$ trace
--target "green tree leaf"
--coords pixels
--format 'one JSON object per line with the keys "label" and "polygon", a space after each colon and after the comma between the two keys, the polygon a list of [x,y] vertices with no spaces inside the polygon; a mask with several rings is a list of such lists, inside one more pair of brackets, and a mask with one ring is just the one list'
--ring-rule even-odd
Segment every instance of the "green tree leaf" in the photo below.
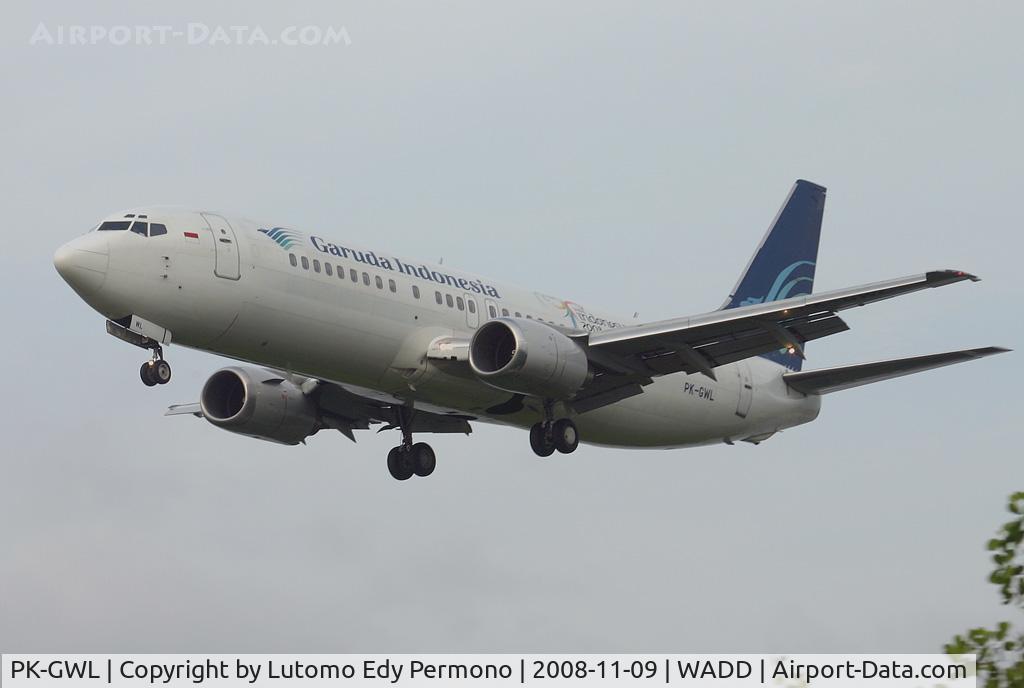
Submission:
{"label": "green tree leaf", "polygon": [[[1024,634],[1013,637],[1011,624],[1003,620],[992,630],[981,627],[970,629],[964,634],[956,635],[951,642],[945,645],[944,650],[948,655],[976,654],[978,684],[987,688],[1024,688]],[[1011,495],[1008,501],[1008,511],[1017,517],[1003,525],[996,537],[987,541],[986,549],[991,552],[995,568],[987,579],[999,588],[1003,603],[1024,611],[1024,555],[1021,544],[1024,539],[1024,490]]]}

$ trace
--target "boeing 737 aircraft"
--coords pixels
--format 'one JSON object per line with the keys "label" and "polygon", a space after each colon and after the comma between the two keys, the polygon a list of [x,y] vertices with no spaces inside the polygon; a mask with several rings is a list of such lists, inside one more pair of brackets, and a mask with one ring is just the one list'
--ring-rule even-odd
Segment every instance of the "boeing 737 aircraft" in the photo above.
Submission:
{"label": "boeing 737 aircraft", "polygon": [[396,480],[432,474],[436,463],[432,447],[412,438],[423,433],[470,433],[472,420],[528,428],[532,451],[541,456],[573,452],[580,441],[610,446],[671,448],[743,441],[758,444],[781,430],[815,420],[824,394],[1006,351],[989,347],[803,372],[806,343],[848,329],[838,312],[908,293],[978,278],[958,270],[942,270],[817,294],[812,293],[825,197],[824,187],[802,180],[796,182],[731,294],[719,309],[701,314],[641,324],[578,303],[498,283],[465,272],[351,244],[343,238],[182,208],[148,207],[117,213],[57,251],[53,262],[62,278],[106,320],[107,333],[153,353],[140,372],[145,385],[166,384],[172,376],[163,348],[172,342],[240,361],[210,375],[195,404],[172,406],[166,413],[199,415],[214,425],[246,436],[293,445],[322,430],[335,429],[354,441],[356,429],[399,429],[402,442],[388,453],[387,467]]}

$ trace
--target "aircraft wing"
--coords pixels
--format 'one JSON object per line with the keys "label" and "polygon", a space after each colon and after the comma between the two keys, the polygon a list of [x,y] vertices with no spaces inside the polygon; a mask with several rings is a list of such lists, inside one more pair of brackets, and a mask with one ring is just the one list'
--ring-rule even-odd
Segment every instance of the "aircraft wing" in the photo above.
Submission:
{"label": "aircraft wing", "polygon": [[779,349],[788,349],[802,356],[802,345],[806,342],[850,329],[836,312],[924,289],[942,286],[966,280],[978,281],[977,277],[961,271],[942,270],[822,293],[716,311],[700,315],[608,330],[590,335],[588,355],[593,363],[610,373],[628,376],[642,384],[644,378],[684,371],[688,373],[701,372],[713,378],[715,367]]}
{"label": "aircraft wing", "polygon": [[984,347],[980,348],[868,363],[835,367],[824,369],[784,374],[783,378],[790,387],[805,394],[825,394],[940,367],[1006,352],[1010,350],[999,347]]}
{"label": "aircraft wing", "polygon": [[[353,429],[365,429],[371,424],[384,424],[378,431],[399,427],[398,411],[400,404],[378,398],[365,396],[344,386],[331,382],[317,381],[315,391],[311,391],[327,423],[353,438],[344,428],[346,424]],[[409,423],[413,433],[447,433],[470,434],[472,429],[468,421],[476,419],[471,416],[437,413],[421,409],[409,410]],[[332,417],[337,423],[331,424]]]}

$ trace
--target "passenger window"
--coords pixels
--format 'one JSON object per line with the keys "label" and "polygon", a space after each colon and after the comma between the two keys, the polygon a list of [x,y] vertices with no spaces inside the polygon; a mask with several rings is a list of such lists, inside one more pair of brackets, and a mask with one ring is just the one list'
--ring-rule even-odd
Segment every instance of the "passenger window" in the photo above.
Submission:
{"label": "passenger window", "polygon": [[128,229],[131,224],[131,221],[110,221],[106,222],[103,222],[99,227],[97,231],[123,231]]}
{"label": "passenger window", "polygon": [[375,283],[377,288],[379,289],[383,289],[383,281],[381,277],[379,276],[375,276]]}
{"label": "passenger window", "polygon": [[316,273],[320,273],[321,269],[321,266],[319,260],[315,259],[313,261],[313,268]]}
{"label": "passenger window", "polygon": [[331,264],[326,262],[324,264],[324,270],[327,276],[333,276],[333,268]]}
{"label": "passenger window", "polygon": [[516,317],[519,318],[523,317],[523,314],[518,311],[516,311]]}
{"label": "passenger window", "polygon": [[291,265],[291,266],[296,267],[298,263],[297,258],[294,254],[289,254],[289,261]]}
{"label": "passenger window", "polygon": [[302,258],[301,256],[301,262],[303,269],[308,270],[309,268],[309,261],[307,257],[303,256]]}
{"label": "passenger window", "polygon": [[454,306],[453,298],[450,294],[446,294],[445,297],[446,302],[447,306],[451,308],[452,307]]}
{"label": "passenger window", "polygon": [[435,292],[436,302],[440,306],[443,302],[441,292],[437,291]]}
{"label": "passenger window", "polygon": [[509,312],[507,308],[502,308],[502,314],[504,317],[508,317],[510,313]]}
{"label": "passenger window", "polygon": [[345,269],[341,266],[337,266],[337,275],[340,279],[344,280],[346,276],[345,271]]}
{"label": "passenger window", "polygon": [[533,319],[531,315],[529,314],[527,314],[526,317],[527,319],[531,319],[531,320]]}
{"label": "passenger window", "polygon": [[144,237],[148,235],[148,224],[145,222],[136,221],[131,228],[131,232],[139,234]]}
{"label": "passenger window", "polygon": [[397,286],[395,280],[391,279],[389,279],[389,288],[392,293],[396,293],[397,291]]}
{"label": "passenger window", "polygon": [[414,285],[412,287],[412,292],[414,296],[414,298],[419,299],[420,297],[420,290],[418,286]]}
{"label": "passenger window", "polygon": [[152,237],[159,236],[167,234],[167,230],[165,224],[154,223],[150,223],[150,236]]}
{"label": "passenger window", "polygon": [[358,274],[356,270],[354,269],[350,269],[350,277],[352,282],[354,283],[358,283]]}
{"label": "passenger window", "polygon": [[363,277],[363,281],[364,285],[369,286],[370,284],[370,277],[368,273],[364,272],[362,275]]}
{"label": "passenger window", "polygon": [[468,309],[470,313],[476,313],[476,308],[475,301],[472,299],[468,299]]}
{"label": "passenger window", "polygon": [[491,305],[488,306],[489,318],[493,318],[497,316],[497,312],[495,306]]}
{"label": "passenger window", "polygon": [[456,300],[458,310],[463,311],[465,307],[465,303],[463,298],[461,297],[457,297]]}

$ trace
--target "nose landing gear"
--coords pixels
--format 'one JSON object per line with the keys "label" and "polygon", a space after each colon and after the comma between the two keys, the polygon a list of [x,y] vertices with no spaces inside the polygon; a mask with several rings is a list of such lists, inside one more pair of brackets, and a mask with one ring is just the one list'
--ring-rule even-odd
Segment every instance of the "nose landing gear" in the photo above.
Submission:
{"label": "nose landing gear", "polygon": [[[159,327],[133,316],[127,316],[116,321],[106,320],[106,327],[107,333],[121,340],[140,348],[147,349],[153,351],[151,359],[142,365],[140,369],[140,377],[143,383],[149,387],[166,384],[171,380],[171,366],[163,359],[163,351],[160,341],[142,333],[148,328]],[[161,340],[166,343],[170,341],[167,329],[159,328],[165,338]],[[138,332],[128,329],[136,320],[140,323]]]}
{"label": "nose landing gear", "polygon": [[140,369],[140,377],[142,381],[146,386],[151,387],[160,384],[166,384],[170,381],[172,372],[169,363],[163,359],[162,352],[162,348],[157,345],[154,349],[154,357],[142,365]]}

